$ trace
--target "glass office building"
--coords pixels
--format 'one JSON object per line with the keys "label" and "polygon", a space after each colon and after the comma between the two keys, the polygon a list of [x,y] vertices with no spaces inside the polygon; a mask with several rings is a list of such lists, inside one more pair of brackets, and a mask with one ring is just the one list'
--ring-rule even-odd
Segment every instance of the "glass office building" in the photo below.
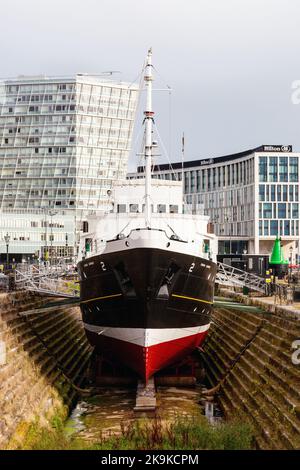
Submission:
{"label": "glass office building", "polygon": [[[12,231],[11,253],[32,253],[33,245],[42,250],[45,245],[50,245],[49,237],[52,229],[52,246],[60,249],[66,245],[61,243],[62,234],[57,230],[61,224],[60,216],[64,215],[68,229],[68,245],[70,250],[74,243],[75,224],[83,220],[86,214],[106,210],[109,192],[113,181],[118,181],[125,178],[139,91],[137,85],[113,81],[106,78],[79,74],[73,77],[23,77],[0,81],[0,239],[3,244],[4,233]],[[37,244],[31,239],[31,230],[27,230],[28,219],[42,232],[40,238],[49,238]],[[24,215],[17,220],[20,226],[23,217],[24,227],[13,227],[13,218],[9,227],[3,221],[12,213]],[[44,233],[44,225],[48,225],[48,233]]]}
{"label": "glass office building", "polygon": [[[270,254],[275,236],[281,235],[285,256],[295,262],[299,262],[299,165],[300,153],[292,152],[292,146],[284,146],[264,145],[257,148],[231,155],[214,158],[184,162],[183,166],[180,162],[169,165],[158,165],[154,167],[154,177],[166,179],[183,180],[183,191],[186,204],[196,212],[200,207],[204,207],[205,214],[209,214],[214,225],[215,232],[219,239],[219,253],[233,253]],[[142,177],[143,168],[139,167],[136,176]]]}

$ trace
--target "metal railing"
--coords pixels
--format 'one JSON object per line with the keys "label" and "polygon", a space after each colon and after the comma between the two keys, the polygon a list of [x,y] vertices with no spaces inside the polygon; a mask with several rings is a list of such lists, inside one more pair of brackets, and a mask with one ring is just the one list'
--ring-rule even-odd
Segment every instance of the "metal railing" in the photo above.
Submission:
{"label": "metal railing", "polygon": [[256,275],[225,264],[220,262],[217,262],[218,269],[216,278],[216,282],[223,285],[232,286],[248,287],[249,289],[264,293],[266,292],[266,283],[265,279]]}
{"label": "metal railing", "polygon": [[79,285],[77,279],[77,275],[72,266],[62,263],[53,266],[47,265],[32,265],[28,264],[18,265],[14,272],[15,276],[15,285],[16,289],[23,289],[54,296],[70,298],[79,298]]}

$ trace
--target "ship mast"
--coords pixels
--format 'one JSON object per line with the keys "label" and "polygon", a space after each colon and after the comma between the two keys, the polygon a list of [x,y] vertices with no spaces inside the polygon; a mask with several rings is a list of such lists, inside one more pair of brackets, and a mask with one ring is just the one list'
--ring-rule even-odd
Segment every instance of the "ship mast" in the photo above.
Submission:
{"label": "ship mast", "polygon": [[153,81],[152,72],[152,47],[148,51],[144,78],[145,82],[145,86],[147,94],[146,105],[146,110],[144,111],[145,133],[145,223],[146,227],[150,228],[151,224],[151,177],[152,155],[152,128],[154,112],[152,110],[152,79]]}

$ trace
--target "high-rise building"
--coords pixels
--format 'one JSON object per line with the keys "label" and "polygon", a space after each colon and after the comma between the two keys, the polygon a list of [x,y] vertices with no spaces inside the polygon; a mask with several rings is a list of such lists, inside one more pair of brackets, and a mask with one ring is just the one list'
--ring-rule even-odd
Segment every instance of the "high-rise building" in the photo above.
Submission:
{"label": "high-rise building", "polygon": [[[274,239],[278,234],[281,238],[285,257],[294,263],[300,262],[299,202],[300,181],[299,176],[300,153],[292,152],[292,146],[264,145],[257,148],[234,154],[213,158],[168,164],[156,165],[153,169],[153,177],[164,179],[183,180],[183,190],[185,202],[190,209],[195,212],[201,207],[210,218],[214,225],[215,232],[219,239],[219,254],[233,253],[270,254],[272,249]],[[139,167],[137,173],[132,173],[128,177],[143,177],[143,167]]]}
{"label": "high-rise building", "polygon": [[[82,220],[89,211],[102,211],[106,208],[109,190],[113,181],[119,181],[125,178],[138,97],[138,85],[114,81],[101,76],[92,76],[78,74],[73,77],[21,77],[0,81],[0,241],[4,252],[4,237],[7,232],[10,236],[10,251],[12,255],[32,254],[38,250],[41,252],[50,246],[60,252],[65,246],[65,239],[67,234],[69,252],[74,245],[75,220]],[[38,231],[42,232],[39,241],[31,239]],[[68,228],[62,227],[61,214]],[[17,218],[12,215],[19,214]]]}

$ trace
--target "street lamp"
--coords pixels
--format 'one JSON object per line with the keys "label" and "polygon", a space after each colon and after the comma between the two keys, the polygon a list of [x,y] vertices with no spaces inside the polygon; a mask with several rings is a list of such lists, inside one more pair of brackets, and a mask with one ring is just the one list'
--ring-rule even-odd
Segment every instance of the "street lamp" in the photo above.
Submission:
{"label": "street lamp", "polygon": [[44,235],[45,239],[44,255],[44,259],[45,265],[48,260],[48,246],[47,242],[48,236],[47,232],[48,224],[48,217],[47,219],[48,209],[46,208],[44,209],[45,215],[44,223],[45,233]]}
{"label": "street lamp", "polygon": [[[232,249],[232,245],[231,234],[232,236],[231,229],[231,221],[229,224],[229,254],[231,254]],[[225,219],[227,223],[227,225],[230,219],[227,215],[225,218]]]}
{"label": "street lamp", "polygon": [[10,237],[8,233],[4,236],[4,238],[6,245],[6,267],[8,270],[9,262],[9,247]]}
{"label": "street lamp", "polygon": [[68,257],[68,233],[66,233],[65,236],[65,241],[66,253],[65,255],[67,259]]}
{"label": "street lamp", "polygon": [[50,211],[49,209],[50,221],[50,265],[52,265],[53,253],[53,216],[57,214],[57,211],[56,211],[52,209]]}
{"label": "street lamp", "polygon": [[293,257],[293,246],[290,246],[289,251],[290,249],[290,256],[289,258],[290,262],[289,275],[288,274],[289,283],[292,279],[292,273]]}

